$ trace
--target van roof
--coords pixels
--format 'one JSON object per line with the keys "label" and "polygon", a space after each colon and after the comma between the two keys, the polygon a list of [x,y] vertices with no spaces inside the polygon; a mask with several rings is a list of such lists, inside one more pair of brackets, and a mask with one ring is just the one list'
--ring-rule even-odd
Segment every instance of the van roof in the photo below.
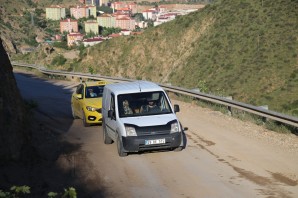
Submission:
{"label": "van roof", "polygon": [[114,94],[119,95],[117,94],[131,93],[142,92],[159,91],[163,91],[163,89],[155,83],[147,81],[132,81],[134,82],[129,82],[117,83],[109,84],[105,86],[105,89],[107,89],[111,90]]}

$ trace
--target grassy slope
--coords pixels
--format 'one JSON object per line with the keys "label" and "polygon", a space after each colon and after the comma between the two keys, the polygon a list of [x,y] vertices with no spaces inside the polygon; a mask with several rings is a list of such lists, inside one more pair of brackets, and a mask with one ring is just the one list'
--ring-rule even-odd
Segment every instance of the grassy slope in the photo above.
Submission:
{"label": "grassy slope", "polygon": [[174,85],[189,88],[207,88],[207,92],[216,94],[231,95],[237,100],[256,105],[268,104],[270,109],[291,114],[298,115],[298,75],[297,52],[298,47],[297,36],[298,31],[297,14],[298,2],[294,0],[263,0],[263,6],[260,0],[233,0],[229,1],[218,1],[202,10],[179,18],[173,21],[151,29],[139,36],[117,38],[88,49],[80,67],[87,72],[89,67],[93,67],[99,74],[126,77],[137,79],[145,79],[163,83],[170,82]]}

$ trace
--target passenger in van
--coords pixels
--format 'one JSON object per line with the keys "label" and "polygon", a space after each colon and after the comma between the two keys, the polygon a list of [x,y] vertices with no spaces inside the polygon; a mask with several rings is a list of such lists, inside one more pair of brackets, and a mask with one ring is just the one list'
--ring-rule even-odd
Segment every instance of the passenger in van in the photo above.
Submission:
{"label": "passenger in van", "polygon": [[131,108],[130,109],[128,100],[124,100],[123,103],[123,107],[124,113],[125,115],[132,114],[133,114],[133,112]]}
{"label": "passenger in van", "polygon": [[152,100],[151,101],[149,98],[148,103],[147,105],[143,105],[141,108],[141,112],[143,113],[144,112],[160,112],[160,108],[156,105],[156,101]]}

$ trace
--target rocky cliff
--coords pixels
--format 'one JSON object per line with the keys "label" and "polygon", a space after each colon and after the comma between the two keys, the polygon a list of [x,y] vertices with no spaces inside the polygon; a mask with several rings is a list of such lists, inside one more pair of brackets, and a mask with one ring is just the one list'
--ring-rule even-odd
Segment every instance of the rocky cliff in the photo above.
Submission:
{"label": "rocky cliff", "polygon": [[29,138],[28,134],[29,128],[29,123],[26,117],[26,113],[25,106],[21,97],[12,71],[12,67],[10,61],[2,43],[2,39],[0,39],[0,60],[1,64],[0,71],[0,85],[1,89],[0,94],[0,162],[4,163],[8,160],[17,160],[21,158],[21,154],[28,142]]}

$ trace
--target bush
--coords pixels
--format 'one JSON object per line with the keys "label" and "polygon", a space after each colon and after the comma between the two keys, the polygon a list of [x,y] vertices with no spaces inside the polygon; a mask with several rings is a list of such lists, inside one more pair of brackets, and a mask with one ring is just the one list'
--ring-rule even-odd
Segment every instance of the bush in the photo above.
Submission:
{"label": "bush", "polygon": [[54,58],[51,63],[53,65],[64,65],[67,60],[66,57],[65,59],[63,55],[59,55],[55,57]]}

